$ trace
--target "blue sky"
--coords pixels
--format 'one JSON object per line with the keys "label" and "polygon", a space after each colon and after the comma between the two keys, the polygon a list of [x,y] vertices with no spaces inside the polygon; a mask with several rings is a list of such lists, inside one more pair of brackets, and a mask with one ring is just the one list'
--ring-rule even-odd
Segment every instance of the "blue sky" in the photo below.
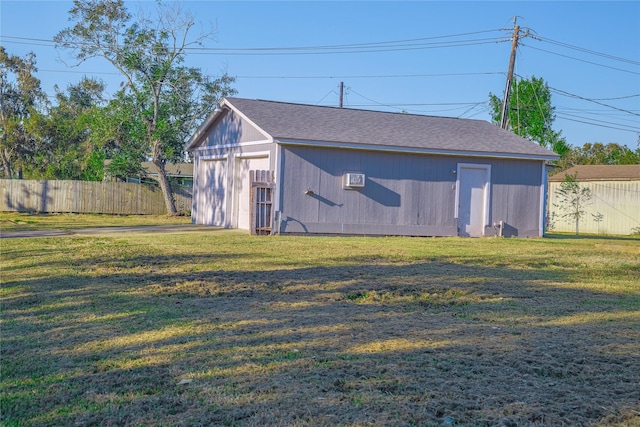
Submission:
{"label": "blue sky", "polygon": [[[638,145],[640,125],[640,1],[510,1],[439,2],[427,1],[390,2],[386,1],[316,1],[259,2],[239,1],[182,1],[184,11],[190,11],[203,26],[216,25],[217,37],[206,46],[217,50],[190,56],[187,64],[201,68],[209,75],[219,75],[225,71],[237,78],[235,86],[240,97],[337,106],[340,81],[345,85],[344,105],[348,107],[489,120],[487,102],[489,92],[502,96],[511,46],[509,39],[515,15],[519,25],[535,36],[522,39],[517,55],[515,73],[522,78],[543,77],[552,89],[552,102],[557,109],[554,130],[561,130],[570,145],[579,146],[587,142],[616,142],[635,149]],[[65,65],[74,63],[67,52],[59,51],[49,42],[57,32],[69,25],[68,16],[72,1],[4,1],[0,3],[1,25],[1,43],[10,54],[24,55],[30,51],[35,52],[43,89],[53,96],[55,83],[62,88],[80,80],[83,75],[101,78],[108,86],[108,92],[114,93],[122,80],[110,65],[94,59],[74,68]],[[155,2],[124,1],[131,12],[155,9]],[[353,45],[358,47],[291,51],[283,48]],[[280,48],[275,50],[255,50],[261,48]]]}

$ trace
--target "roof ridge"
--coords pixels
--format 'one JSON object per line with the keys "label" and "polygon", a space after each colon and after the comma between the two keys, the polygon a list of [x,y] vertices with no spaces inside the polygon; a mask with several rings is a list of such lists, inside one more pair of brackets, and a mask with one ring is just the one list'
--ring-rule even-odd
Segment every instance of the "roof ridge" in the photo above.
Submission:
{"label": "roof ridge", "polygon": [[344,110],[360,112],[366,112],[386,114],[393,114],[403,116],[430,117],[429,118],[445,119],[486,122],[485,120],[477,119],[434,115],[392,111],[388,111],[369,109],[323,105],[318,105],[296,102],[271,100],[256,98],[255,99],[238,97],[225,97],[230,101],[235,99],[249,101],[255,101],[269,103],[316,108],[323,108],[337,110]]}
{"label": "roof ridge", "polygon": [[347,146],[380,149],[384,147],[395,147],[403,150],[412,149],[473,155],[480,152],[485,157],[509,157],[548,160],[554,160],[558,158],[557,154],[535,143],[504,129],[486,120],[476,119],[468,119],[407,113],[313,105],[279,101],[228,97],[223,102],[233,109],[258,130],[274,139],[293,141],[340,142]]}

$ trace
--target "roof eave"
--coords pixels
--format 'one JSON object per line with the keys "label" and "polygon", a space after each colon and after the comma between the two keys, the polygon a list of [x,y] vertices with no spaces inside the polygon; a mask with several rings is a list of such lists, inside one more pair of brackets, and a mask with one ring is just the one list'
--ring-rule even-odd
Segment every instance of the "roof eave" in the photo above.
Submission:
{"label": "roof eave", "polygon": [[316,141],[285,138],[274,138],[274,142],[284,145],[293,145],[306,146],[327,147],[349,149],[359,150],[382,151],[404,153],[426,154],[437,155],[447,155],[460,157],[467,156],[472,157],[497,158],[518,159],[548,161],[554,161],[561,158],[557,155],[527,154],[477,151],[459,150],[433,149],[414,147],[408,147],[368,144],[339,142],[331,141]]}

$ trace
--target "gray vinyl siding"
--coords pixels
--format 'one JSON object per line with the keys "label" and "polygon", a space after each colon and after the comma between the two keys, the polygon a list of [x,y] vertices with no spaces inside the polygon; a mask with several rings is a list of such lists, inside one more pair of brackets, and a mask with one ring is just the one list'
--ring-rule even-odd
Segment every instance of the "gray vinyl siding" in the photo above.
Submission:
{"label": "gray vinyl siding", "polygon": [[268,139],[266,135],[261,132],[233,111],[229,110],[224,115],[206,136],[201,147],[208,147],[234,145],[256,141],[263,141]]}
{"label": "gray vinyl siding", "polygon": [[[292,146],[284,146],[282,150],[280,195],[282,220],[279,231],[286,233],[327,233],[440,236],[457,235],[457,221],[455,217],[456,169],[458,163],[478,163],[492,165],[491,218],[508,222],[518,236],[538,235],[539,196],[542,162],[446,156],[437,156],[357,150]],[[357,172],[366,174],[365,188],[356,190],[347,190],[342,188],[342,177],[345,172]],[[304,195],[307,190],[313,191],[314,195]],[[485,234],[494,233],[491,226]]]}
{"label": "gray vinyl siding", "polygon": [[515,160],[492,160],[492,189],[491,218],[492,222],[504,221],[506,223],[505,232],[506,237],[538,237],[540,224],[540,193],[543,189],[541,184],[542,176],[542,165],[540,161]]}

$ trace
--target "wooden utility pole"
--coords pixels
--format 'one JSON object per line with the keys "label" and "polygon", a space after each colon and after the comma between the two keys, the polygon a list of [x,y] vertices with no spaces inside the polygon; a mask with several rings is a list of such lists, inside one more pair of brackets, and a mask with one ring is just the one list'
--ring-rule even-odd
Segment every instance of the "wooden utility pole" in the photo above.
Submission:
{"label": "wooden utility pole", "polygon": [[339,100],[339,107],[342,108],[343,108],[343,98],[344,86],[344,82],[340,82]]}
{"label": "wooden utility pole", "polygon": [[520,26],[516,24],[516,18],[514,18],[514,30],[512,38],[512,46],[506,85],[504,93],[500,126],[502,129],[506,129],[508,120],[509,102],[510,95],[513,76],[516,54],[519,38]]}

